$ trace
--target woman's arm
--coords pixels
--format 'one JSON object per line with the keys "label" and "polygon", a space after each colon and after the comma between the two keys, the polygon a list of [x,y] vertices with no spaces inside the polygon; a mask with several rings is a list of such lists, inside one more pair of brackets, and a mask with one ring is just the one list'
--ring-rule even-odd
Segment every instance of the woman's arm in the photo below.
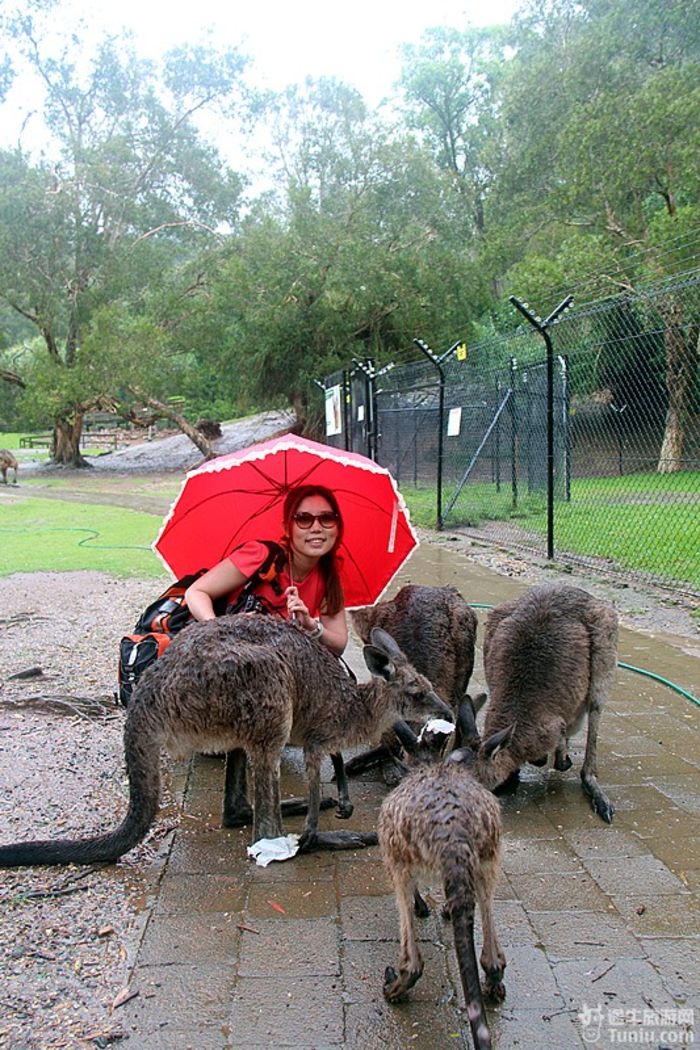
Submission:
{"label": "woman's arm", "polygon": [[226,559],[197,579],[187,590],[184,597],[190,611],[196,620],[203,621],[214,619],[215,615],[213,604],[216,599],[228,594],[245,583],[248,578],[228,559]]}
{"label": "woman's arm", "polygon": [[320,621],[324,628],[324,632],[320,637],[320,641],[324,644],[337,656],[342,655],[348,643],[348,630],[345,610],[341,609],[340,611],[332,616],[322,613],[320,617]]}

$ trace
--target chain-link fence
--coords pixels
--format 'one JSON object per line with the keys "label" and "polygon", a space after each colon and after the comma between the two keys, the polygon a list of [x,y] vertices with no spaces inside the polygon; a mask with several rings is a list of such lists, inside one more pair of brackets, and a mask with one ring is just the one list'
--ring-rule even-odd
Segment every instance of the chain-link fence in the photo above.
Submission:
{"label": "chain-link fence", "polygon": [[561,315],[549,331],[552,373],[550,464],[546,346],[541,331],[526,324],[509,333],[472,346],[466,355],[450,351],[441,357],[426,350],[419,360],[376,373],[370,360],[326,380],[327,428],[330,401],[336,401],[338,425],[327,441],[370,455],[390,469],[409,499],[420,496],[433,501],[437,527],[463,531],[502,546],[554,553],[558,559],[630,577],[641,577],[692,595],[700,595],[700,379],[698,373],[698,342],[700,331],[700,270],[670,284],[660,284],[641,293],[577,306]]}

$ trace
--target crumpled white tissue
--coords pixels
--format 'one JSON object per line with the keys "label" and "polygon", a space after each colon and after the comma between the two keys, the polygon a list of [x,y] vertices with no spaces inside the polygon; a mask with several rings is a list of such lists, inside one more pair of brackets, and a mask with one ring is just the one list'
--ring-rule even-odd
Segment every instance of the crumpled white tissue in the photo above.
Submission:
{"label": "crumpled white tissue", "polygon": [[419,743],[421,742],[425,733],[429,732],[447,735],[451,734],[456,728],[455,724],[443,719],[436,718],[428,721],[422,728],[418,736]]}
{"label": "crumpled white tissue", "polygon": [[286,836],[259,840],[247,848],[247,852],[250,857],[254,858],[258,866],[266,867],[272,861],[282,861],[290,859],[298,852],[300,835],[295,834],[290,834]]}

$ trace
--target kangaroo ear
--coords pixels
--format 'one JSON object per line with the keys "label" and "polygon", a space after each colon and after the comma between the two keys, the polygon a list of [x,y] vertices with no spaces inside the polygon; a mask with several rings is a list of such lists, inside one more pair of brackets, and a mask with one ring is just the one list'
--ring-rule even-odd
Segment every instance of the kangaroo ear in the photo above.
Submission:
{"label": "kangaroo ear", "polygon": [[404,655],[393,637],[381,628],[375,626],[371,631],[370,638],[371,644],[382,651],[394,661],[403,659]]}
{"label": "kangaroo ear", "polygon": [[412,755],[417,753],[419,749],[419,744],[418,737],[406,722],[402,720],[398,720],[393,726],[394,731],[402,746],[407,753]]}
{"label": "kangaroo ear", "polygon": [[388,653],[382,648],[370,644],[363,646],[363,656],[370,673],[374,676],[383,678],[387,681],[391,681],[395,675],[396,669]]}
{"label": "kangaroo ear", "polygon": [[504,729],[494,734],[485,741],[480,750],[481,756],[487,759],[493,759],[499,752],[507,749],[511,744],[514,731],[516,727],[516,723],[514,723]]}
{"label": "kangaroo ear", "polygon": [[457,717],[457,747],[468,747],[477,750],[481,742],[479,733],[476,722],[475,712],[470,695],[465,695],[460,702]]}
{"label": "kangaroo ear", "polygon": [[475,697],[472,701],[472,703],[475,714],[478,714],[481,709],[484,705],[488,699],[488,695],[486,692],[482,692]]}

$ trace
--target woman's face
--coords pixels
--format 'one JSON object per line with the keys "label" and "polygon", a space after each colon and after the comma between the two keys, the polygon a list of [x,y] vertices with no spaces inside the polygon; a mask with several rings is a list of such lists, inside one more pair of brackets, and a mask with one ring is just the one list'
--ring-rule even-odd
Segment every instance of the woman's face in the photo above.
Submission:
{"label": "woman's face", "polygon": [[[319,558],[333,549],[338,535],[338,523],[332,507],[322,495],[311,495],[304,498],[298,506],[291,524],[291,545],[296,552],[314,558]],[[329,520],[323,525],[319,519],[318,515],[331,515],[334,521]],[[309,521],[309,515],[313,516],[313,520]]]}

